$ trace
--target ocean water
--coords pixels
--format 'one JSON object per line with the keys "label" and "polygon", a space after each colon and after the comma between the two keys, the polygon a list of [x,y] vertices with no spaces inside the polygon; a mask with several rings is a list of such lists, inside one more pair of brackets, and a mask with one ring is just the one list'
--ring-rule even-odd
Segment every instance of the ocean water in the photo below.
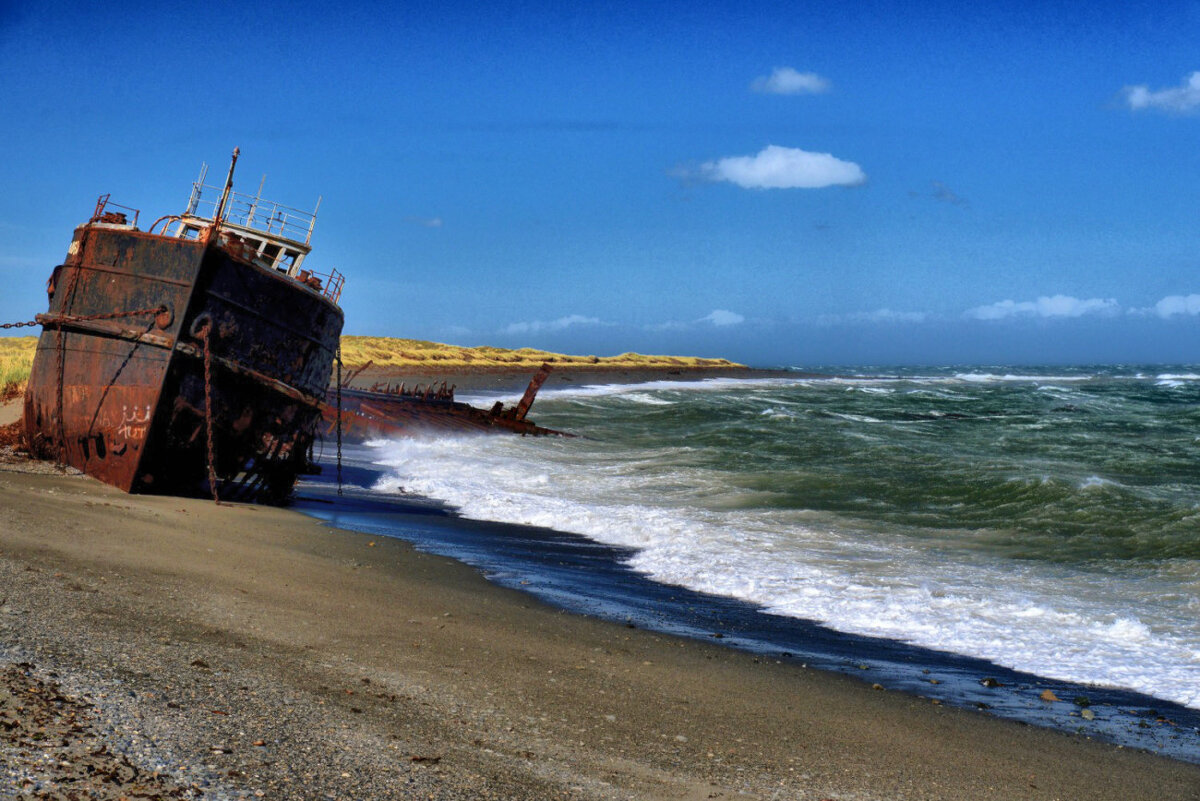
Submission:
{"label": "ocean water", "polygon": [[916,369],[843,373],[837,377],[667,382],[544,390],[533,412],[538,423],[583,435],[575,438],[464,437],[377,441],[365,453],[380,473],[372,479],[372,492],[415,494],[444,501],[465,518],[545,527],[621,548],[628,566],[655,582],[749,602],[770,613],[833,629],[981,659],[1025,673],[1088,685],[1125,689],[1200,710],[1200,366],[1150,367]]}

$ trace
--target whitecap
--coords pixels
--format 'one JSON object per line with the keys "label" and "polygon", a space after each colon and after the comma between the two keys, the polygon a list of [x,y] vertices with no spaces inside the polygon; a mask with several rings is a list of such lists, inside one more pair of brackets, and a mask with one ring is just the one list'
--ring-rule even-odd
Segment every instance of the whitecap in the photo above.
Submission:
{"label": "whitecap", "polygon": [[1097,475],[1090,475],[1077,485],[1080,490],[1084,490],[1095,489],[1110,486],[1118,486],[1118,483],[1101,477]]}
{"label": "whitecap", "polygon": [[866,415],[855,414],[851,413],[831,412],[827,412],[830,416],[855,422],[872,423],[881,423],[885,421]]}
{"label": "whitecap", "polygon": [[631,392],[621,395],[621,399],[624,401],[647,405],[666,406],[673,405],[672,401],[647,393],[641,392]]}
{"label": "whitecap", "polygon": [[981,373],[956,373],[955,378],[963,381],[976,383],[1003,382],[1037,383],[1046,382],[1084,382],[1092,380],[1096,377],[1090,374],[1070,375],[1005,374]]}

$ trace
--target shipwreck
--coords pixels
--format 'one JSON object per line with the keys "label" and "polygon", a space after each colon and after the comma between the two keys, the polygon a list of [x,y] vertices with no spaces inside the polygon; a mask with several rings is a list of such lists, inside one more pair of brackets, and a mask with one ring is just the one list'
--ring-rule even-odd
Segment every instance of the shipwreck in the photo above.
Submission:
{"label": "shipwreck", "polygon": [[305,267],[317,215],[262,199],[231,190],[239,151],[235,149],[224,187],[205,186],[206,168],[194,184],[185,212],[160,218],[143,231],[138,228],[140,212],[101,196],[90,219],[75,229],[64,263],[54,269],[48,283],[49,309],[35,319],[42,327],[25,399],[26,438],[33,455],[63,462],[124,491],[187,495],[210,494],[215,498],[276,502],[289,496],[298,475],[308,469],[313,440],[320,436],[323,408],[344,320],[339,301],[345,278],[334,269],[320,274]]}
{"label": "shipwreck", "polygon": [[550,374],[552,367],[545,363],[534,375],[519,402],[509,408],[499,401],[485,409],[454,400],[455,386],[432,383],[411,387],[377,382],[368,387],[353,387],[350,383],[372,365],[368,362],[339,381],[336,387],[329,390],[324,409],[326,434],[361,441],[376,437],[401,437],[429,433],[497,433],[508,432],[525,436],[573,436],[564,432],[536,425],[527,415],[540,389]]}

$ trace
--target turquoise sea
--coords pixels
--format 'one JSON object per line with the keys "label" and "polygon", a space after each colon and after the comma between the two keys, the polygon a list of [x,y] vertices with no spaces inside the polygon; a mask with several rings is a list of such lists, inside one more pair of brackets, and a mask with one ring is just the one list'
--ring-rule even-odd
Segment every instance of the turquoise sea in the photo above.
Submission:
{"label": "turquoise sea", "polygon": [[465,518],[566,532],[619,549],[622,564],[655,584],[746,602],[766,614],[814,623],[837,632],[973,658],[1026,674],[1099,688],[1117,688],[1200,710],[1200,365],[1043,368],[836,369],[772,379],[677,381],[545,390],[533,410],[540,424],[581,434],[578,438],[461,437],[372,442],[362,457],[378,471],[370,491],[438,499]]}

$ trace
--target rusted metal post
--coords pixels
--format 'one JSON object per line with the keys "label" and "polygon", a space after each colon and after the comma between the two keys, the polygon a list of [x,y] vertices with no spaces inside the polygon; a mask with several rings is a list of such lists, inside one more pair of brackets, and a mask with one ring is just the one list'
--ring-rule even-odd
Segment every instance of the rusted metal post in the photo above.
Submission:
{"label": "rusted metal post", "polygon": [[360,374],[373,365],[373,360],[369,360],[368,362],[360,367],[350,371],[343,381],[338,382],[344,387],[347,386],[355,380]]}
{"label": "rusted metal post", "polygon": [[231,163],[223,192],[215,212],[214,219],[214,227],[219,226],[222,221],[226,204],[232,188],[234,171],[237,160],[240,154],[240,147],[235,147],[232,156]]}
{"label": "rusted metal post", "polygon": [[537,394],[541,387],[547,379],[553,368],[548,364],[544,363],[533,377],[515,411],[515,419],[519,421],[524,420],[535,399]]}

